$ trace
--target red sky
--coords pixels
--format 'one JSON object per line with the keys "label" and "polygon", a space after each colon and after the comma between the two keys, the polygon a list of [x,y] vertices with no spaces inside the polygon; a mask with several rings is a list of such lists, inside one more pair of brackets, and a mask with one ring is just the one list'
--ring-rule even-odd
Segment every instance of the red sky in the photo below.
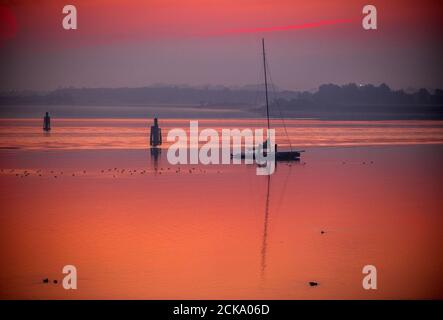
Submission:
{"label": "red sky", "polygon": [[[88,0],[68,2],[77,6],[79,18],[79,29],[68,38],[61,26],[62,15],[61,10],[67,1],[43,1],[3,1],[2,12],[8,11],[8,16],[15,16],[18,26],[16,38],[49,41],[53,44],[62,44],[67,41],[78,40],[84,42],[93,41],[140,41],[146,39],[208,35],[226,30],[245,29],[253,29],[320,22],[326,20],[353,19],[359,24],[362,16],[361,10],[365,4],[375,4],[379,12],[380,29],[384,32],[392,32],[401,29],[405,32],[423,35],[433,32],[439,32],[438,27],[442,27],[441,14],[442,5],[435,1],[388,0],[371,2],[358,0],[352,1],[338,0],[318,1],[272,0],[257,1],[251,0],[209,0]],[[2,13],[2,25],[10,25],[10,21],[3,22]]]}
{"label": "red sky", "polygon": [[[217,69],[209,73],[189,77],[189,70],[181,66],[190,63],[197,69],[201,67],[199,55],[204,55],[208,65],[218,64],[223,59],[235,64],[234,53],[239,59],[237,68],[257,48],[250,46],[263,35],[270,41],[270,49],[282,64],[281,69],[285,69],[294,57],[302,61],[307,55],[323,61],[330,60],[324,67],[335,76],[328,77],[311,69],[314,77],[305,83],[290,84],[292,80],[283,75],[282,86],[293,88],[300,87],[309,88],[326,81],[390,81],[393,75],[373,74],[375,65],[370,66],[367,77],[350,72],[360,59],[372,64],[396,64],[399,56],[407,56],[400,59],[401,63],[415,68],[413,72],[392,79],[392,86],[416,86],[421,85],[412,78],[419,78],[423,86],[438,86],[442,82],[432,74],[426,78],[427,68],[432,72],[436,67],[426,66],[435,62],[441,49],[440,42],[442,26],[442,5],[437,1],[386,0],[369,2],[377,6],[379,27],[378,31],[364,31],[361,26],[362,8],[368,1],[349,1],[339,0],[317,1],[275,0],[144,0],[101,0],[69,1],[78,9],[78,30],[68,31],[62,29],[62,8],[67,2],[58,0],[26,1],[0,1],[1,30],[0,34],[1,66],[7,67],[11,80],[6,87],[36,87],[37,80],[22,81],[24,70],[20,65],[26,64],[38,74],[45,65],[49,77],[47,83],[40,81],[38,86],[51,88],[58,85],[115,86],[126,84],[130,86],[161,82],[177,83],[189,80],[190,84],[220,83],[233,84],[233,80],[223,76],[217,79]],[[129,58],[140,63],[145,59],[158,59],[163,54],[176,66],[176,72],[166,72],[169,77],[161,77],[162,71],[158,68],[153,69],[157,77],[147,77],[135,76],[133,80],[122,68],[127,62],[119,62],[115,55]],[[78,70],[72,70],[71,82],[56,75],[61,65],[70,59],[73,49],[76,53],[77,67],[87,67],[95,60],[112,60],[113,65],[104,65],[108,71],[101,72],[98,68],[93,82]],[[349,66],[342,65],[347,70],[341,75],[331,65],[337,57],[353,61]],[[31,63],[31,55],[40,60],[39,65]],[[124,72],[124,77],[117,81],[109,80]],[[314,61],[310,60],[306,64],[315,66]],[[402,70],[399,64],[393,71]],[[286,26],[296,26],[292,28],[279,28]],[[408,83],[404,77],[411,78]],[[417,59],[422,61],[417,66]],[[284,52],[290,53],[286,58]]]}

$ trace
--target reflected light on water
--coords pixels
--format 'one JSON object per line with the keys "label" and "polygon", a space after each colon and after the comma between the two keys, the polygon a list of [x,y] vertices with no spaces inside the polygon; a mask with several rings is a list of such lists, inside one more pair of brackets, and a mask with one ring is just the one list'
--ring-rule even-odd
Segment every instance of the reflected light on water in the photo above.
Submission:
{"label": "reflected light on water", "polygon": [[[53,130],[49,133],[42,133],[40,119],[0,119],[0,148],[5,149],[145,149],[148,143],[150,121],[137,119],[53,119]],[[295,146],[299,147],[316,146],[349,146],[382,145],[427,144],[443,144],[443,121],[331,121],[309,120],[285,120],[286,129],[277,120],[273,126],[276,130],[276,139],[279,146],[284,147]],[[263,120],[223,120],[207,119],[199,121],[199,129],[214,128],[221,134],[221,128],[263,128],[267,126]],[[169,130],[173,128],[183,128],[189,135],[189,120],[183,119],[160,120],[160,124],[163,129],[164,143],[163,147],[167,147],[166,137]]]}

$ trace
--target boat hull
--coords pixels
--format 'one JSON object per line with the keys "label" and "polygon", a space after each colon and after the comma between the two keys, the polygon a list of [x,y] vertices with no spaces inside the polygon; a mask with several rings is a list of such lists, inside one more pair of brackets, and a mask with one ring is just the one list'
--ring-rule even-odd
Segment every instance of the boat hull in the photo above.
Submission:
{"label": "boat hull", "polygon": [[[278,161],[299,161],[301,153],[297,151],[279,151],[275,153],[275,160]],[[237,155],[231,154],[231,158],[236,158],[245,159],[247,155],[244,153],[242,153]],[[252,159],[255,160],[255,154],[256,153],[252,154]],[[266,157],[266,152],[265,155]]]}

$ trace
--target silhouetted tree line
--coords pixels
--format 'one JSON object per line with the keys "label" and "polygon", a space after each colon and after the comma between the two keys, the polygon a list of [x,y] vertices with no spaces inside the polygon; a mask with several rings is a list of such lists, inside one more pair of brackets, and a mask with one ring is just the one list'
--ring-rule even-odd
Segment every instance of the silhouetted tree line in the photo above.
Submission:
{"label": "silhouetted tree line", "polygon": [[[64,88],[44,93],[38,92],[14,92],[0,93],[0,105],[138,105],[161,104],[186,104],[206,106],[263,106],[263,86],[247,86],[238,88],[218,87],[205,87],[153,86],[154,87],[130,88]],[[406,107],[433,106],[433,110],[438,106],[443,106],[443,90],[438,89],[431,93],[426,89],[421,89],[414,93],[407,93],[402,90],[391,90],[385,83],[378,86],[370,85],[357,85],[353,83],[341,86],[332,84],[321,85],[316,92],[279,91],[271,94],[272,103],[290,111],[335,111],[356,109],[363,109],[374,110],[381,107],[401,106]]]}
{"label": "silhouetted tree line", "polygon": [[59,89],[46,93],[28,93],[12,92],[0,94],[0,104],[4,105],[27,104],[68,105],[138,105],[161,104],[187,104],[209,106],[213,105],[224,106],[233,106],[252,105],[257,99],[257,92],[253,90],[239,89],[232,89],[225,87],[211,87],[201,88],[170,86],[164,86],[162,87],[122,88],[67,88]]}
{"label": "silhouetted tree line", "polygon": [[437,89],[434,93],[430,93],[428,90],[423,88],[413,93],[407,93],[402,90],[391,90],[385,83],[379,86],[375,86],[370,84],[366,85],[358,85],[352,83],[346,85],[340,86],[333,84],[327,84],[321,85],[317,91],[313,93],[309,92],[300,92],[294,99],[284,99],[280,98],[273,102],[288,108],[311,108],[315,107],[330,108],[331,106],[348,105],[352,105],[356,107],[360,106],[379,105],[396,105],[400,106],[405,105],[443,105],[443,90]]}
{"label": "silhouetted tree line", "polygon": [[[402,119],[428,119],[439,120],[443,119],[443,90],[438,89],[431,93],[426,89],[421,89],[413,93],[407,93],[402,90],[391,90],[385,83],[379,86],[369,85],[357,85],[353,83],[341,86],[330,84],[321,85],[317,91],[313,93],[309,92],[299,92],[295,98],[278,98],[273,100],[271,107],[271,116],[275,117],[279,117],[282,113],[286,116],[293,117],[313,117],[323,119],[346,119],[361,120]],[[281,111],[278,114],[276,110]]]}

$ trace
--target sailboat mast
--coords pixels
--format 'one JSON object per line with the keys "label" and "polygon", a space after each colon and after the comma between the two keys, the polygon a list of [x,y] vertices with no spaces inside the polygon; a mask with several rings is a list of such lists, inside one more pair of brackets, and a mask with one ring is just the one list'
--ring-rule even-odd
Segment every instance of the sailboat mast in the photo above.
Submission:
{"label": "sailboat mast", "polygon": [[263,59],[264,70],[265,86],[266,105],[267,117],[267,123],[268,131],[270,128],[269,109],[268,95],[267,78],[266,62],[265,49],[264,38],[262,38]]}

